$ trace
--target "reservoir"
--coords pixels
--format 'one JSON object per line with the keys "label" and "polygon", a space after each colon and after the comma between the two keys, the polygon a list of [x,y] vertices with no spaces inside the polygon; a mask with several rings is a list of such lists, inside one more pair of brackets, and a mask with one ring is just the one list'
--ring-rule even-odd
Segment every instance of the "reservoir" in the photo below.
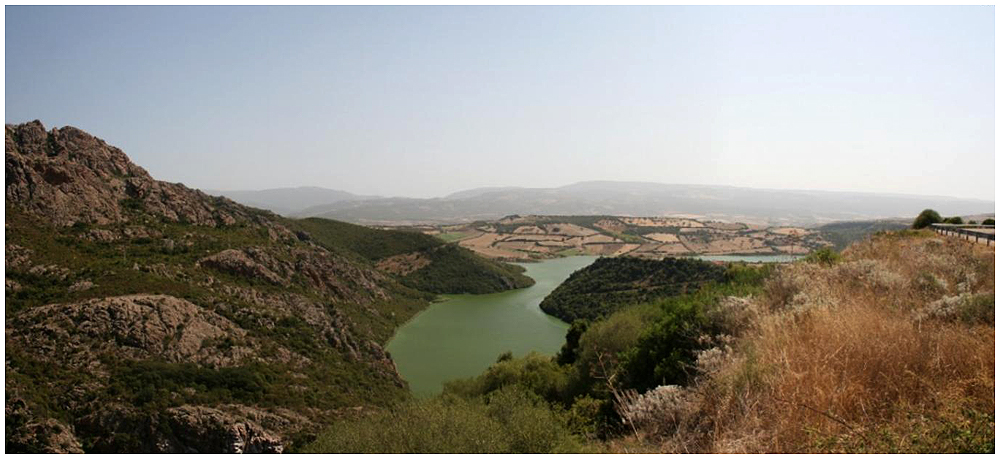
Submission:
{"label": "reservoir", "polygon": [[[555,355],[563,345],[568,324],[543,312],[539,307],[540,302],[571,274],[596,260],[597,256],[575,256],[521,264],[536,282],[532,287],[492,294],[470,295],[442,295],[443,301],[432,304],[399,329],[387,346],[401,376],[408,382],[413,393],[418,396],[430,396],[440,392],[444,382],[479,375],[504,352],[511,350],[516,357],[532,351]],[[802,257],[790,255],[704,255],[695,257],[703,260],[732,262],[741,261],[753,263],[772,262],[790,262]]]}
{"label": "reservoir", "polygon": [[495,362],[498,355],[511,350],[515,356],[521,356],[531,351],[555,355],[563,345],[568,324],[541,311],[538,304],[546,296],[575,271],[592,263],[598,257],[590,256],[577,256],[524,264],[527,274],[537,282],[531,287],[498,293],[477,295],[442,295],[444,301],[433,304],[399,329],[387,346],[401,376],[408,382],[413,393],[418,396],[429,396],[440,392],[444,382],[478,375]]}

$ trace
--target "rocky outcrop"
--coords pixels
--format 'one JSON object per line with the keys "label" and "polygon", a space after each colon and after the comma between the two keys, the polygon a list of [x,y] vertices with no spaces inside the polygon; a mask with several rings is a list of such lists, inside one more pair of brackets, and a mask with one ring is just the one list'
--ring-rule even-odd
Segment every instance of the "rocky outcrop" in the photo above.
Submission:
{"label": "rocky outcrop", "polygon": [[234,365],[252,354],[252,346],[233,346],[224,351],[205,344],[226,339],[240,343],[249,342],[244,331],[225,318],[185,300],[165,295],[127,295],[66,304],[55,304],[32,308],[15,315],[7,321],[7,344],[31,350],[35,355],[63,365],[95,371],[99,368],[101,355],[113,355],[120,359],[142,360],[154,358],[171,362],[196,362],[216,366]]}
{"label": "rocky outcrop", "polygon": [[114,432],[129,433],[125,435],[101,436],[91,449],[96,452],[113,452],[126,450],[138,453],[282,453],[288,442],[274,431],[274,427],[289,429],[289,424],[295,421],[309,423],[305,418],[286,413],[287,418],[262,410],[240,405],[224,405],[213,407],[186,405],[170,408],[158,413],[147,413],[125,405],[111,404],[96,409],[79,421],[79,428],[85,432]]}
{"label": "rocky outcrop", "polygon": [[402,395],[405,384],[379,342],[388,338],[399,313],[414,313],[425,303],[362,260],[328,250],[285,226],[288,222],[268,212],[253,209],[176,184],[156,181],[116,148],[71,126],[48,131],[37,122],[6,126],[6,166],[7,238],[5,250],[7,316],[5,322],[8,452],[165,452],[170,453],[283,452],[294,438],[308,438],[346,406],[381,403]]}
{"label": "rocky outcrop", "polygon": [[[186,405],[180,407],[168,409],[166,422],[170,425],[173,438],[160,443],[162,452],[189,453],[221,452],[228,453],[281,453],[284,448],[281,437],[265,429],[258,424],[241,416],[236,415],[213,408]],[[188,439],[200,439],[200,443],[191,444]]]}
{"label": "rocky outcrop", "polygon": [[17,451],[50,454],[83,453],[82,445],[69,426],[55,419],[35,416],[30,410],[25,401],[16,395],[16,391],[8,385],[6,391],[5,419],[6,441],[6,449],[10,451]]}
{"label": "rocky outcrop", "polygon": [[8,204],[18,206],[61,226],[70,226],[78,222],[100,224],[127,222],[131,211],[140,209],[168,220],[208,226],[227,225],[250,219],[249,215],[233,202],[223,198],[214,198],[181,185],[156,181],[142,168],[132,163],[122,151],[83,131],[72,127],[57,128],[47,132],[39,121],[5,127],[5,144],[6,200]]}
{"label": "rocky outcrop", "polygon": [[[263,280],[276,285],[287,285],[287,281],[260,263],[254,260],[250,255],[256,255],[259,259],[266,256],[262,251],[228,249],[199,261],[200,265],[216,269],[223,272],[253,280]],[[267,256],[273,264],[274,260]]]}

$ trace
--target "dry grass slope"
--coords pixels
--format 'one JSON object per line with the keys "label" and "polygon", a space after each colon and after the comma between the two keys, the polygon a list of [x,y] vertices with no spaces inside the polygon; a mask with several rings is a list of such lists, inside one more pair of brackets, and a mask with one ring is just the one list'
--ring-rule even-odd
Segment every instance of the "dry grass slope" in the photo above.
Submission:
{"label": "dry grass slope", "polygon": [[703,353],[698,365],[702,375],[695,385],[669,397],[646,397],[639,402],[676,404],[645,410],[672,414],[611,445],[613,451],[707,452],[711,453],[804,452],[990,452],[995,450],[995,276],[995,249],[921,232],[882,234],[849,247],[834,264],[797,263],[783,268],[768,284],[764,294],[743,304],[743,309],[729,312],[746,319],[728,345]]}

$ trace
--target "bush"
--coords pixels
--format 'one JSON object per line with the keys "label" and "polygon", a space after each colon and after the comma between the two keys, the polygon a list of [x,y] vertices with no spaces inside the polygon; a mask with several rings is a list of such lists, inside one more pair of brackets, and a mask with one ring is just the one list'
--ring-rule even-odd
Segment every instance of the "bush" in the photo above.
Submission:
{"label": "bush", "polygon": [[472,454],[503,453],[509,451],[509,446],[504,439],[505,433],[501,424],[487,416],[483,405],[472,401],[436,398],[428,400],[409,402],[392,409],[379,411],[355,419],[336,421],[327,431],[319,435],[316,441],[305,448],[303,452],[309,453],[368,454],[457,453]]}
{"label": "bush", "polygon": [[568,391],[569,375],[565,368],[554,362],[552,358],[536,353],[531,353],[523,357],[511,359],[500,359],[479,376],[449,382],[445,384],[444,393],[469,398],[485,396],[509,386],[519,386],[549,401],[568,401]]}
{"label": "bush", "polygon": [[635,346],[651,324],[655,323],[663,314],[659,307],[649,304],[628,307],[613,314],[604,320],[595,323],[581,336],[576,365],[577,377],[581,383],[588,386],[594,382],[593,375],[602,375],[605,371],[612,372],[618,368],[620,355]]}
{"label": "bush", "polygon": [[467,399],[444,395],[432,399],[407,402],[393,409],[380,411],[354,419],[338,421],[306,448],[306,453],[335,453],[426,454],[430,453],[475,454],[504,453],[527,454],[576,452],[580,445],[558,414],[529,390],[519,386],[507,386],[483,398]]}
{"label": "bush", "polygon": [[695,351],[706,347],[698,338],[704,335],[709,324],[699,299],[695,295],[665,304],[663,317],[650,329],[645,332],[636,345],[624,353],[622,366],[625,371],[625,382],[627,387],[642,391],[661,385],[686,384],[689,378],[689,371],[695,360]]}
{"label": "bush", "polygon": [[952,224],[963,224],[963,221],[961,217],[955,216],[956,217],[951,217],[943,220],[943,223]]}
{"label": "bush", "polygon": [[982,225],[995,225],[995,220],[992,218],[988,218],[984,220],[983,219]]}
{"label": "bush", "polygon": [[548,405],[536,395],[526,389],[516,386],[508,386],[491,394],[487,399],[487,415],[500,423],[503,427],[510,452],[520,454],[571,452],[579,448],[566,428],[564,423]]}
{"label": "bush", "polygon": [[577,355],[580,339],[589,326],[589,322],[581,319],[573,322],[567,332],[566,337],[566,341],[557,355],[556,358],[557,363],[565,365],[574,363],[577,359]]}
{"label": "bush", "polygon": [[925,209],[915,219],[912,226],[913,229],[922,229],[936,223],[942,223],[942,218],[937,212],[931,209]]}
{"label": "bush", "polygon": [[806,262],[818,264],[826,266],[831,266],[840,260],[840,254],[828,247],[826,247],[812,252],[804,258]]}

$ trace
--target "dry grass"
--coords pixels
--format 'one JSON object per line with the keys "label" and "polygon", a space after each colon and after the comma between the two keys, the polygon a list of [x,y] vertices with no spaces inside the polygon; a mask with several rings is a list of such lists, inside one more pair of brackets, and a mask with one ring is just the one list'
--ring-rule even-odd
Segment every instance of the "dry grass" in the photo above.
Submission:
{"label": "dry grass", "polygon": [[[993,450],[995,397],[994,248],[923,233],[880,236],[847,248],[841,261],[831,266],[798,263],[782,270],[747,310],[753,315],[734,344],[712,352],[715,364],[705,366],[699,382],[692,388],[700,401],[683,416],[673,413],[669,421],[670,429],[645,429],[645,441],[667,452],[980,452]],[[948,302],[973,305],[953,314],[929,314],[928,309]]]}

